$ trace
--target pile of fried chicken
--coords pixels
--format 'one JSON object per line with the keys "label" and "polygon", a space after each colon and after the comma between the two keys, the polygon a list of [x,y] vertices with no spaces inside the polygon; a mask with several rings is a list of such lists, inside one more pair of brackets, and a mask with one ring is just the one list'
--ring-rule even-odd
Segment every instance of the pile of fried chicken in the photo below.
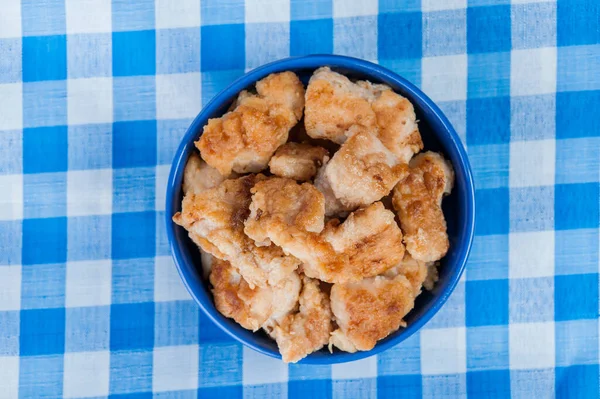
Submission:
{"label": "pile of fried chicken", "polygon": [[242,91],[224,116],[208,121],[199,140],[195,144],[200,153],[191,155],[184,172],[182,209],[173,216],[174,222],[186,229],[190,238],[201,250],[205,275],[210,281],[216,309],[252,332],[262,329],[276,341],[284,362],[295,362],[327,345],[349,352],[370,350],[382,339],[407,324],[402,320],[412,308],[422,288],[431,289],[437,279],[437,264],[450,248],[441,206],[442,198],[451,192],[454,178],[452,166],[438,153],[427,152],[416,155],[423,147],[413,106],[408,100],[384,85],[361,81],[354,82],[325,66],[314,71],[306,89],[296,74],[289,72],[272,74],[257,82],[254,91]]}

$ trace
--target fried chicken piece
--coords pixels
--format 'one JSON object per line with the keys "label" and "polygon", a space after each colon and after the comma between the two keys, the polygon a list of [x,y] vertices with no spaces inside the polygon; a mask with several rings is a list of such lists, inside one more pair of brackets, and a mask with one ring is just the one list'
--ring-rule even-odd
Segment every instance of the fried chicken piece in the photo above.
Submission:
{"label": "fried chicken piece", "polygon": [[443,196],[450,193],[453,185],[454,173],[450,164],[439,154],[432,152],[427,152],[414,157],[410,163],[410,174],[394,187],[393,202],[394,207],[398,213],[404,235],[404,241],[407,250],[414,259],[426,262],[432,262],[441,259],[446,253],[449,247],[446,223],[441,207],[441,203]]}
{"label": "fried chicken piece", "polygon": [[218,170],[210,166],[200,158],[199,154],[194,152],[190,156],[184,169],[182,189],[184,194],[191,193],[199,194],[202,192],[217,186],[225,180],[225,177],[220,174]]}
{"label": "fried chicken piece", "polygon": [[[308,183],[296,185],[297,189],[293,189],[290,183],[286,189],[264,191],[261,195],[262,186],[257,185],[257,189],[253,196],[250,216],[246,221],[245,233],[259,244],[272,243],[282,248],[284,252],[292,255],[302,261],[304,272],[307,276],[331,283],[353,281],[377,275],[399,263],[403,256],[402,232],[395,221],[393,212],[386,210],[380,202],[375,203],[366,208],[355,211],[342,223],[333,218],[319,234],[323,219],[323,196]],[[284,192],[303,192],[294,196],[302,199],[295,202],[287,197]]]}
{"label": "fried chicken piece", "polygon": [[408,172],[406,164],[400,163],[395,155],[387,149],[375,135],[364,128],[355,125],[349,132],[350,138],[346,141],[319,173],[315,181],[315,186],[321,190],[326,197],[326,215],[331,216],[343,211],[351,211],[361,206],[365,206],[379,200],[390,193],[393,188]]}
{"label": "fried chicken piece", "polygon": [[287,141],[290,129],[300,120],[304,103],[304,87],[296,75],[290,71],[268,76],[256,84],[257,95],[245,91],[240,94],[235,102],[235,108],[221,117],[210,119],[204,129],[202,136],[195,143],[205,161],[226,177],[233,171],[240,173],[258,172],[266,168],[269,160],[278,147]]}
{"label": "fried chicken piece", "polygon": [[413,259],[406,251],[403,260],[396,266],[386,271],[383,275],[388,278],[393,278],[399,275],[404,275],[410,283],[413,289],[414,298],[419,295],[428,275],[428,264],[424,262]]}
{"label": "fried chicken piece", "polygon": [[313,138],[329,139],[339,144],[346,142],[346,131],[352,126],[358,124],[370,129],[376,128],[376,115],[371,106],[370,100],[375,100],[369,91],[353,83],[345,76],[332,71],[327,67],[323,67],[316,70],[311,77],[306,92],[305,115],[305,125],[308,135]]}
{"label": "fried chicken piece", "polygon": [[251,200],[250,190],[255,183],[266,178],[262,175],[250,175],[235,179],[226,180],[218,186],[200,194],[189,194],[184,197],[181,212],[174,215],[173,221],[187,229],[191,239],[204,250],[221,259],[229,261],[239,272],[249,284],[251,288],[255,286],[276,285],[294,271],[299,265],[299,260],[291,256],[287,256],[281,249],[273,245],[261,247],[256,246],[254,242],[244,234],[244,222],[250,212],[249,207]]}
{"label": "fried chicken piece", "polygon": [[332,344],[346,352],[364,351],[371,350],[379,340],[383,339],[403,325],[403,317],[414,307],[414,291],[410,281],[403,274],[390,278],[383,276],[365,279],[359,282],[342,284],[334,284],[331,291],[331,307],[336,322],[339,328],[332,333],[330,340],[330,351]]}
{"label": "fried chicken piece", "polygon": [[332,316],[328,296],[320,289],[318,281],[304,276],[302,290],[299,301],[300,305],[298,312],[290,314],[282,319],[274,328],[270,334],[275,338],[284,362],[289,363],[295,363],[308,355],[320,349],[328,343],[332,327],[331,320]]}
{"label": "fried chicken piece", "polygon": [[260,246],[271,245],[270,230],[272,225],[277,225],[289,234],[295,231],[319,233],[324,229],[324,202],[322,194],[310,183],[299,184],[294,180],[276,177],[257,182],[251,190],[252,196],[252,201],[249,208],[250,214],[245,223],[244,232]]}
{"label": "fried chicken piece", "polygon": [[309,144],[289,142],[278,148],[269,163],[270,172],[278,176],[301,181],[308,181],[316,175],[318,168],[322,166],[327,159],[329,154],[327,150],[321,147],[313,146]]}
{"label": "fried chicken piece", "polygon": [[413,105],[407,99],[396,93],[388,86],[381,84],[373,84],[367,81],[359,81],[354,83],[344,76],[331,70],[326,66],[315,71],[309,82],[306,92],[305,126],[308,134],[314,138],[325,138],[341,144],[349,137],[347,132],[350,127],[356,125],[362,126],[371,131],[377,131],[381,142],[404,163],[408,163],[412,156],[423,148],[421,137],[418,129]]}
{"label": "fried chicken piece", "polygon": [[301,287],[301,281],[297,273],[293,272],[279,282],[278,286],[251,287],[229,262],[214,258],[210,281],[213,287],[213,296],[217,310],[226,317],[232,318],[243,327],[252,331],[256,331],[263,326],[280,320],[294,310],[297,305]]}

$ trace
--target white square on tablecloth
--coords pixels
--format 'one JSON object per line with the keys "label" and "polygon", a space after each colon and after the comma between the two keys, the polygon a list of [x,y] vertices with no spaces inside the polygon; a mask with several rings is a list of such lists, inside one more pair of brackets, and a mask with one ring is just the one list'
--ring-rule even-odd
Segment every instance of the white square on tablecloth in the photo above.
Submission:
{"label": "white square on tablecloth", "polygon": [[66,22],[66,29],[68,34],[81,33],[96,33],[105,32],[110,33],[112,30],[112,25],[111,0],[65,0]]}
{"label": "white square on tablecloth", "polygon": [[555,365],[555,327],[554,322],[541,322],[537,323],[509,323],[509,343],[510,369],[538,369],[553,368]]}
{"label": "white square on tablecloth", "polygon": [[333,0],[333,18],[341,18],[363,16],[378,15],[378,1],[374,0],[364,1],[355,1],[337,0]]}
{"label": "white square on tablecloth", "polygon": [[18,397],[19,385],[19,363],[20,361],[18,356],[0,356],[0,380],[2,383],[2,388],[0,395],[3,398],[14,398]]}
{"label": "white square on tablecloth", "polygon": [[160,211],[165,210],[166,195],[167,183],[170,171],[171,165],[159,165],[156,167],[155,188],[155,210]]}
{"label": "white square on tablecloth", "polygon": [[112,191],[113,193],[112,169],[100,169],[94,170],[71,171],[67,172],[67,216],[75,216],[111,214],[112,210]]}
{"label": "white square on tablecloth", "polygon": [[157,302],[173,301],[178,300],[190,300],[190,295],[187,291],[178,273],[171,256],[160,256],[155,258],[154,285],[154,301]]}
{"label": "white square on tablecloth", "polygon": [[258,385],[280,383],[288,381],[288,365],[282,362],[281,360],[269,357],[244,346],[243,351],[243,385]]}
{"label": "white square on tablecloth", "polygon": [[[0,266],[0,311],[9,311],[20,310],[21,306],[21,291],[22,269],[20,265],[11,265],[9,266]],[[0,381],[4,381],[1,378]]]}
{"label": "white square on tablecloth", "polygon": [[23,175],[0,175],[0,194],[0,220],[21,220],[23,217]]}
{"label": "white square on tablecloth", "polygon": [[201,22],[201,13],[200,2],[197,0],[156,0],[155,7],[156,29],[191,27],[199,27]]}
{"label": "white square on tablecloth", "polygon": [[198,385],[198,377],[199,349],[198,345],[186,345],[182,346],[174,346],[158,347],[153,350],[153,392],[174,391],[179,390],[196,389]]}
{"label": "white square on tablecloth", "polygon": [[110,260],[90,260],[88,261],[73,261],[67,262],[66,283],[66,307],[102,306],[111,304],[112,265]]}
{"label": "white square on tablecloth", "polygon": [[9,83],[7,84],[0,84],[0,111],[0,130],[4,130],[23,129],[23,90],[22,83]]}
{"label": "white square on tablecloth", "polygon": [[8,38],[21,37],[22,33],[21,20],[21,4],[20,0],[3,0],[2,5],[2,12],[0,12],[0,38]]}
{"label": "white square on tablecloth", "polygon": [[457,327],[455,328],[427,329],[421,331],[420,335],[421,341],[421,370],[424,375],[433,375],[466,373],[466,331],[465,327]]}
{"label": "white square on tablecloth", "polygon": [[514,232],[509,234],[509,278],[522,278],[549,277],[554,275],[555,235],[554,231],[534,231],[532,232]]}
{"label": "white square on tablecloth", "polygon": [[245,23],[262,23],[285,22],[290,21],[290,0],[245,0]]}
{"label": "white square on tablecloth", "polygon": [[68,113],[67,113],[69,125],[100,123],[113,123],[113,91],[112,78],[102,77],[94,77],[96,78],[67,79]]}
{"label": "white square on tablecloth", "polygon": [[377,378],[377,356],[372,356],[367,358],[347,363],[333,364],[331,370],[331,375],[333,380],[357,379],[364,378]]}
{"label": "white square on tablecloth", "polygon": [[512,50],[511,55],[511,96],[517,96],[547,94],[556,92],[557,51],[555,46],[545,48]]}
{"label": "white square on tablecloth", "polygon": [[198,114],[201,108],[201,83],[200,72],[178,74],[160,75],[156,75],[156,95],[157,119],[170,119],[193,118]]}
{"label": "white square on tablecloth", "polygon": [[460,54],[454,55],[431,57],[424,57],[422,60],[422,88],[425,93],[435,101],[447,101],[466,100],[467,96],[467,54]]}
{"label": "white square on tablecloth", "polygon": [[[548,140],[510,141],[510,158],[509,183],[510,187],[552,186],[555,182],[556,146],[556,142],[553,138]],[[569,167],[569,165],[563,165],[563,167]]]}
{"label": "white square on tablecloth", "polygon": [[460,9],[467,9],[467,0],[423,0],[422,3],[421,8],[423,12],[439,11],[443,10]]}
{"label": "white square on tablecloth", "polygon": [[64,353],[63,394],[65,398],[94,397],[108,396],[109,390],[110,354],[108,351],[96,351],[92,352],[84,352]]}

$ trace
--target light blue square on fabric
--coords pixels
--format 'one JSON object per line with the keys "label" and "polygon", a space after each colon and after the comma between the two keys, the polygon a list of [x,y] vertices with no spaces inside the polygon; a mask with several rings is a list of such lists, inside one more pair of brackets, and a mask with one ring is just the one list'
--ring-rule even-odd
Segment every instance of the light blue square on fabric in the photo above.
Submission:
{"label": "light blue square on fabric", "polygon": [[587,365],[597,365],[599,361],[598,334],[598,321],[594,319],[585,319],[581,320],[558,321],[555,323],[556,345],[556,362],[557,366]]}
{"label": "light blue square on fabric", "polygon": [[154,298],[154,258],[139,258],[137,259],[115,259],[112,263],[112,292],[111,303],[115,304],[124,303],[151,302]]}
{"label": "light blue square on fabric", "polygon": [[309,20],[292,20],[290,23],[290,56],[298,56],[312,54],[328,54],[333,52],[333,19],[311,19]]}
{"label": "light blue square on fabric", "polygon": [[468,262],[467,268],[465,269],[467,281],[508,278],[508,235],[489,235],[487,236],[475,236]]}
{"label": "light blue square on fabric", "polygon": [[473,170],[476,186],[483,189],[504,187],[508,186],[509,176],[509,158],[510,148],[509,144],[489,144],[487,145],[474,145],[469,147],[469,157]]}
{"label": "light blue square on fabric", "polygon": [[495,97],[508,96],[510,93],[510,78],[511,74],[510,61],[510,52],[503,52],[499,53],[468,54],[468,98],[471,99],[481,97]]}
{"label": "light blue square on fabric", "polygon": [[555,377],[555,368],[549,369],[517,370],[510,370],[510,385],[513,396],[520,399],[528,399],[534,397],[542,392],[549,397],[554,397]]}
{"label": "light blue square on fabric", "polygon": [[21,357],[19,360],[19,397],[26,398],[33,398],[52,397],[57,398],[62,397],[63,391],[63,376],[64,358],[63,353],[49,356],[35,356]]}
{"label": "light blue square on fabric", "polygon": [[133,77],[117,77],[113,78],[113,110],[115,122],[126,121],[152,120],[156,119],[156,80],[154,76],[137,76]]}
{"label": "light blue square on fabric", "polygon": [[300,20],[332,18],[333,13],[333,5],[331,0],[290,0],[291,18],[292,21]]}
{"label": "light blue square on fabric", "polygon": [[466,330],[467,364],[467,368],[471,371],[494,370],[498,369],[500,370],[509,368],[509,334],[507,325],[497,325],[495,326],[487,326],[471,327]]}
{"label": "light blue square on fabric", "polygon": [[153,0],[137,0],[134,2],[127,0],[112,0],[112,31],[129,31],[154,29],[155,23],[155,5]]}
{"label": "light blue square on fabric", "polygon": [[153,360],[152,351],[124,351],[122,352],[112,352],[110,358],[110,368],[109,391],[111,395],[138,392],[152,392],[152,358]]}
{"label": "light blue square on fabric", "polygon": [[23,130],[9,130],[7,131],[0,131],[0,175],[11,174],[19,174],[23,172]]}
{"label": "light blue square on fabric", "polygon": [[600,43],[593,45],[589,45],[562,47],[557,47],[557,75],[556,79],[557,91],[572,91],[595,90],[600,90]]}
{"label": "light blue square on fabric", "polygon": [[332,396],[338,398],[359,399],[376,397],[377,389],[377,378],[362,378],[360,379],[336,380],[332,380]]}
{"label": "light blue square on fabric", "polygon": [[176,29],[162,29],[156,31],[156,70],[157,74],[181,73],[196,72],[200,72],[200,29],[196,28],[180,28]]}
{"label": "light blue square on fabric", "polygon": [[[467,109],[466,102],[461,100],[456,101],[448,101],[438,102],[437,104],[445,115],[448,118],[459,137],[463,145],[466,146],[467,138],[466,140],[467,122]],[[416,84],[420,82],[420,79],[416,82],[412,82]]]}
{"label": "light blue square on fabric", "polygon": [[[153,399],[196,399],[203,396],[196,390],[181,390],[177,391],[153,392],[152,396]],[[226,395],[221,392],[223,398],[228,398],[231,396]],[[140,396],[135,394],[131,396]]]}
{"label": "light blue square on fabric", "polygon": [[444,305],[423,328],[430,329],[456,327],[464,326],[466,314],[465,303],[465,282],[458,282],[454,290]]}
{"label": "light blue square on fabric", "polygon": [[554,320],[554,304],[555,286],[553,277],[539,277],[535,278],[509,279],[509,323],[545,322]]}
{"label": "light blue square on fabric", "polygon": [[66,315],[65,352],[79,352],[108,350],[110,343],[110,306],[93,306],[91,307],[84,307],[66,308]]}
{"label": "light blue square on fabric", "polygon": [[67,92],[66,81],[62,80],[57,81],[29,82],[23,84],[23,126],[26,128],[30,127],[35,128],[46,126],[66,125],[67,121]]}
{"label": "light blue square on fabric", "polygon": [[379,0],[378,3],[379,11],[378,9],[379,14],[387,13],[404,12],[417,11],[421,11],[422,6],[421,4],[421,0],[406,0],[402,2],[399,2],[395,0]]}
{"label": "light blue square on fabric", "polygon": [[111,259],[111,215],[98,215],[92,216],[68,217],[68,241],[67,252],[69,261]]}
{"label": "light blue square on fabric", "polygon": [[407,80],[418,87],[421,85],[422,73],[422,63],[420,58],[406,59],[382,59],[379,53],[379,64],[382,66],[391,70]]}
{"label": "light blue square on fabric", "polygon": [[199,309],[195,301],[190,300],[186,301],[182,301],[155,302],[155,330],[154,334],[156,347],[164,346],[187,345],[197,344],[199,333]]}
{"label": "light blue square on fabric", "polygon": [[[237,24],[243,24],[245,19],[245,8],[243,0],[229,0],[225,1],[217,0],[203,0],[201,3],[201,26],[214,25]],[[218,38],[215,42],[219,42]]]}
{"label": "light blue square on fabric", "polygon": [[22,73],[22,39],[18,38],[0,38],[0,54],[3,54],[0,58],[0,83],[11,83],[18,82],[23,80]]}
{"label": "light blue square on fabric", "polygon": [[2,326],[2,334],[0,334],[0,356],[18,356],[20,351],[19,346],[20,318],[20,311],[0,311],[0,326]]}
{"label": "light blue square on fabric", "polygon": [[379,354],[377,360],[377,370],[379,376],[394,375],[421,374],[420,334],[416,333],[405,340],[399,345],[397,345]]}
{"label": "light blue square on fabric", "polygon": [[249,385],[243,386],[243,397],[249,399],[273,398],[277,397],[279,398],[288,397],[288,383],[274,383],[272,384]]}
{"label": "light blue square on fabric", "polygon": [[529,140],[554,139],[556,122],[555,116],[556,102],[555,94],[549,95],[527,96],[512,97],[510,100],[510,129],[511,139],[516,141]]}
{"label": "light blue square on fabric", "polygon": [[593,229],[586,229],[564,230],[555,232],[555,275],[567,275],[581,273],[593,273],[598,271],[599,248],[600,242],[599,236],[600,230],[591,228]]}
{"label": "light blue square on fabric", "polygon": [[68,78],[110,77],[112,74],[112,38],[110,33],[97,33],[93,34],[72,34],[68,36],[67,45],[67,66]]}
{"label": "light blue square on fabric", "polygon": [[69,170],[81,170],[110,168],[112,164],[112,124],[89,124],[87,125],[73,125],[68,127],[68,164]]}
{"label": "light blue square on fabric", "polygon": [[331,375],[332,371],[331,369],[332,365],[307,365],[290,363],[288,366],[289,381],[293,381],[295,380],[304,382],[314,380],[327,379],[331,379]]}
{"label": "light blue square on fabric", "polygon": [[540,186],[536,187],[510,188],[510,232],[538,231],[546,231],[554,229],[555,213],[554,209],[555,193],[555,186]]}
{"label": "light blue square on fabric", "polygon": [[556,2],[544,2],[542,3],[520,4],[513,4],[511,8],[512,40],[512,45],[513,49],[552,47],[556,45]]}
{"label": "light blue square on fabric", "polygon": [[165,218],[165,211],[156,211],[156,256],[171,256],[170,246],[167,238]]}
{"label": "light blue square on fabric", "polygon": [[56,308],[64,307],[65,303],[66,266],[63,262],[56,264],[30,265],[22,266],[21,299],[21,309],[27,309]]}
{"label": "light blue square on fabric", "polygon": [[25,174],[23,178],[24,218],[38,218],[49,217],[66,216],[67,184],[66,173],[61,172],[57,173]]}
{"label": "light blue square on fabric", "polygon": [[61,35],[66,33],[66,23],[65,0],[46,0],[42,1],[30,0],[21,0],[21,14],[22,32],[23,36]]}
{"label": "light blue square on fabric", "polygon": [[290,27],[289,23],[253,23],[245,25],[246,55],[246,68],[250,69],[258,67],[269,62],[288,57],[290,54]]}
{"label": "light blue square on fabric", "polygon": [[[222,71],[201,72],[201,79],[202,89],[201,87],[202,103],[204,107],[212,98],[222,90],[227,87],[230,83],[244,74],[244,68]],[[169,123],[167,120],[165,123]],[[185,131],[181,134],[185,133]]]}
{"label": "light blue square on fabric", "polygon": [[334,43],[333,48],[335,54],[352,56],[369,60],[377,60],[377,16],[361,16],[363,17],[339,18],[333,19],[333,31]]}
{"label": "light blue square on fabric", "polygon": [[0,266],[7,265],[19,265],[22,261],[22,241],[23,233],[22,235],[23,228],[21,220],[14,220],[12,221],[0,221],[0,242],[9,243],[3,247],[3,249],[0,253]]}
{"label": "light blue square on fabric", "polygon": [[427,57],[432,56],[439,56],[466,53],[467,37],[466,10],[464,9],[448,10],[430,12],[423,13],[423,55]]}
{"label": "light blue square on fabric", "polygon": [[157,164],[160,165],[171,164],[174,154],[180,143],[190,124],[189,119],[170,119],[166,120],[157,120]]}
{"label": "light blue square on fabric", "polygon": [[202,367],[199,368],[199,388],[217,387],[231,385],[237,385],[242,383],[242,375],[243,353],[242,345],[238,343],[211,343],[209,344],[201,344],[199,350],[199,358],[202,359]]}
{"label": "light blue square on fabric", "polygon": [[467,392],[466,379],[466,374],[442,374],[440,375],[422,375],[422,382],[423,398],[458,397],[465,397]]}
{"label": "light blue square on fabric", "polygon": [[600,181],[600,156],[598,156],[598,150],[600,147],[600,137],[585,137],[581,138],[556,140],[556,169],[556,184],[579,183],[591,183]]}
{"label": "light blue square on fabric", "polygon": [[149,167],[147,168],[131,168],[115,169],[113,172],[113,199],[112,208],[113,212],[134,212],[154,210],[155,206],[156,174],[156,167]]}

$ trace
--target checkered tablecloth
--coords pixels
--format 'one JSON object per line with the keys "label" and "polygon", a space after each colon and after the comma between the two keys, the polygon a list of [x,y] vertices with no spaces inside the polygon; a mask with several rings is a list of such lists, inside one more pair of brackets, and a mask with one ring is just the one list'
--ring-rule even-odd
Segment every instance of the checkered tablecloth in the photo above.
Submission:
{"label": "checkered tablecloth", "polygon": [[[0,398],[107,397],[214,398],[287,396],[291,398],[444,397],[599,398],[600,4],[597,0],[551,1],[433,0],[389,1],[245,0],[0,0]],[[385,353],[354,363],[331,366],[289,366],[242,347],[211,324],[185,291],[170,257],[164,229],[165,186],[172,155],[190,121],[211,97],[246,70],[287,56],[332,52],[371,60],[392,69],[421,87],[448,115],[467,147],[476,180],[477,218],[476,237],[465,275],[445,307],[416,335]]]}

